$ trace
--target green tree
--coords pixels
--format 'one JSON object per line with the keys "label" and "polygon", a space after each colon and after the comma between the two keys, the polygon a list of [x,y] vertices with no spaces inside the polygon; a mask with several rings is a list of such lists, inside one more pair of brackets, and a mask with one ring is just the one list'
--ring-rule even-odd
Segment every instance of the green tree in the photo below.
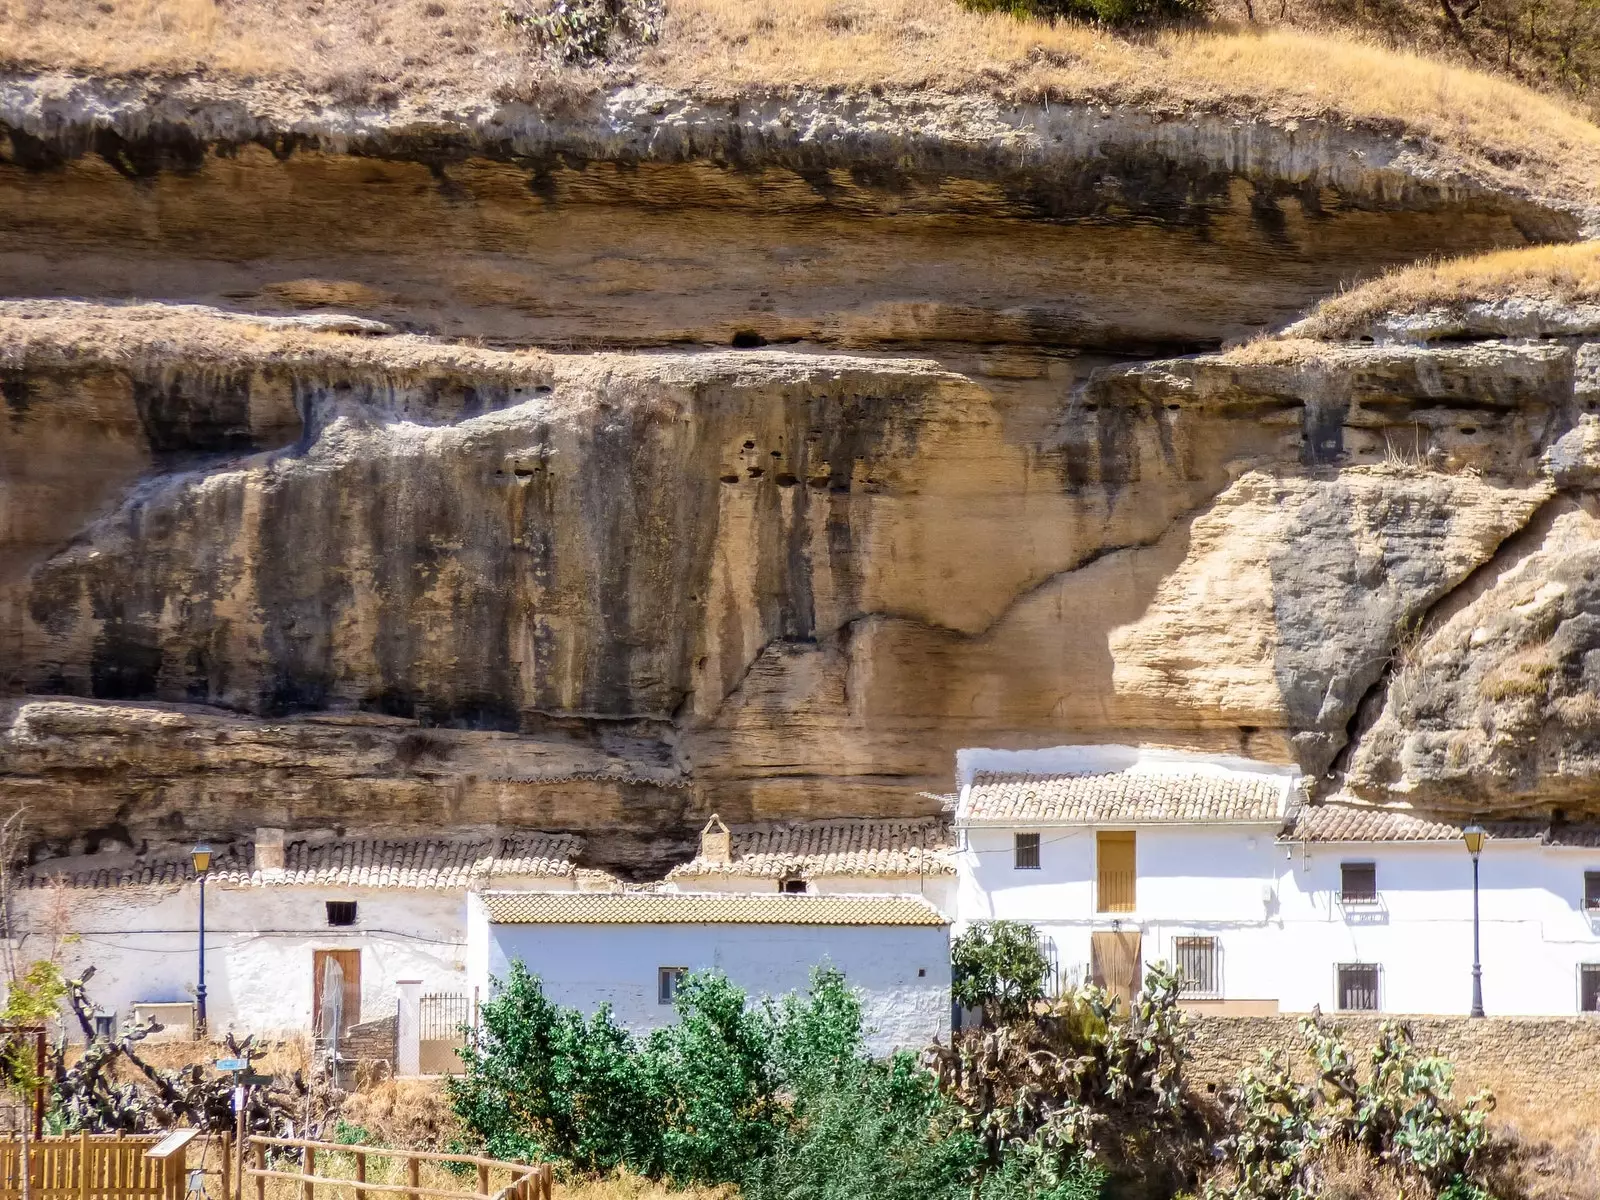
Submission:
{"label": "green tree", "polygon": [[1050,969],[1033,926],[1012,920],[975,923],[956,939],[952,947],[953,995],[964,1007],[983,1007],[986,1021],[1009,1023],[1027,1017],[1034,1003],[1043,998]]}

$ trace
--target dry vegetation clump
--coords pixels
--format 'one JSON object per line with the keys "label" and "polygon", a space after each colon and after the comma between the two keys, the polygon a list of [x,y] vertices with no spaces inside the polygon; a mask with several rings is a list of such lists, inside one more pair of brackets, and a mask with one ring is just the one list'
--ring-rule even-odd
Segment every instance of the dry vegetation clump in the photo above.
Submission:
{"label": "dry vegetation clump", "polygon": [[1306,338],[1336,340],[1359,336],[1379,317],[1419,313],[1434,309],[1457,309],[1471,303],[1520,298],[1567,304],[1582,302],[1600,303],[1600,242],[1569,245],[1547,245],[1430,262],[1400,268],[1323,302],[1293,330],[1296,341]]}
{"label": "dry vegetation clump", "polygon": [[1536,182],[1547,194],[1590,205],[1600,203],[1600,131],[1571,103],[1450,63],[1384,47],[1361,34],[1221,22],[1122,36],[1096,25],[973,11],[950,0],[668,0],[659,40],[627,62],[577,70],[555,62],[525,30],[506,23],[500,0],[140,0],[0,0],[0,66],[108,72],[195,72],[292,82],[320,99],[429,109],[481,107],[499,97],[600,88],[628,77],[719,96],[742,90],[804,88],[998,95],[1011,98],[1141,104],[1169,110],[1200,109],[1278,119],[1334,117],[1417,132],[1463,154],[1481,173]]}
{"label": "dry vegetation clump", "polygon": [[358,1128],[367,1135],[363,1140],[387,1146],[447,1152],[453,1139],[459,1136],[461,1129],[441,1085],[435,1080],[416,1079],[398,1080],[391,1079],[350,1094],[342,1107],[340,1116],[347,1127]]}

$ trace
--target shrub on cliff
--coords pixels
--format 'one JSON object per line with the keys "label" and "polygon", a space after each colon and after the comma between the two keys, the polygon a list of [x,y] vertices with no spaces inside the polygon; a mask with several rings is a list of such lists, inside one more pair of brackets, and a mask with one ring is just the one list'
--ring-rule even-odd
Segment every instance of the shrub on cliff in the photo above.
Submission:
{"label": "shrub on cliff", "polygon": [[1067,18],[1121,27],[1162,24],[1193,20],[1206,15],[1210,8],[1209,0],[962,0],[966,6],[975,10],[1007,12],[1020,17]]}

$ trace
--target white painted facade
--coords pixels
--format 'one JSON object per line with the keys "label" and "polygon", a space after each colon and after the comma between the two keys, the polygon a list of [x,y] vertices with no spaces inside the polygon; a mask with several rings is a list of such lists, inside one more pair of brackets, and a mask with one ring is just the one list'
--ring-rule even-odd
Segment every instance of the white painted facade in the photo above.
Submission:
{"label": "white painted facade", "polygon": [[[466,992],[465,893],[383,888],[233,887],[206,885],[206,975],[208,1020],[212,1032],[278,1034],[312,1028],[315,951],[356,949],[360,954],[361,1020],[394,1015],[397,980],[420,979],[426,992]],[[18,928],[35,930],[19,939],[23,959],[49,956],[52,950],[69,975],[95,966],[88,993],[103,1010],[123,1019],[137,1001],[193,1001],[198,974],[198,885],[190,883],[179,886],[90,889],[23,888],[15,902]],[[356,925],[330,928],[325,905],[329,900],[357,903]],[[55,931],[71,932],[71,939],[55,937]]]}
{"label": "white painted facade", "polygon": [[[968,801],[975,778],[986,772],[1068,775],[1147,770],[1192,773],[1198,778],[1257,773],[1292,781],[1292,770],[1238,759],[1119,747],[1064,747],[1041,751],[963,750],[958,758],[956,933],[975,920],[1004,919],[1031,922],[1052,942],[1066,983],[1087,979],[1094,932],[1139,931],[1143,963],[1174,960],[1174,938],[1215,938],[1220,966],[1219,1005],[1241,1011],[1338,1010],[1340,964],[1378,964],[1378,1009],[1396,1013],[1466,1014],[1471,1007],[1472,859],[1459,838],[1413,841],[1376,840],[1300,841],[1285,821],[972,821]],[[1580,968],[1600,961],[1600,915],[1585,908],[1585,872],[1600,872],[1600,849],[1491,836],[1482,853],[1480,895],[1484,1002],[1488,1012],[1499,1015],[1571,1014],[1580,1011]],[[1136,901],[1134,912],[1097,912],[1096,835],[1103,830],[1135,835]],[[1374,863],[1378,894],[1375,903],[1341,903],[1342,863]],[[1017,834],[1038,835],[1038,868],[1017,868]]]}
{"label": "white painted facade", "polygon": [[673,1006],[660,1002],[660,971],[666,968],[720,971],[753,997],[774,997],[807,990],[815,967],[835,966],[862,995],[869,1045],[876,1054],[899,1048],[921,1048],[936,1038],[948,1040],[950,1011],[949,934],[946,925],[658,924],[505,924],[492,922],[481,897],[471,898],[469,916],[469,985],[489,996],[492,981],[504,978],[517,959],[542,980],[546,994],[558,1003],[591,1013],[608,1003],[620,1024],[640,1035],[675,1020]]}
{"label": "white painted facade", "polygon": [[[1380,1009],[1405,1013],[1455,1014],[1469,1012],[1472,951],[1472,878],[1470,857],[1460,843],[1285,844],[1282,848],[1283,935],[1274,945],[1281,1000],[1285,1010],[1303,1011],[1315,1004],[1332,1009],[1336,963],[1378,963]],[[1481,951],[1485,1010],[1496,1015],[1553,1015],[1580,1012],[1580,964],[1600,964],[1600,921],[1584,907],[1584,872],[1600,870],[1600,850],[1510,842],[1488,841],[1480,860]],[[1380,899],[1376,905],[1340,905],[1341,862],[1374,862]]]}

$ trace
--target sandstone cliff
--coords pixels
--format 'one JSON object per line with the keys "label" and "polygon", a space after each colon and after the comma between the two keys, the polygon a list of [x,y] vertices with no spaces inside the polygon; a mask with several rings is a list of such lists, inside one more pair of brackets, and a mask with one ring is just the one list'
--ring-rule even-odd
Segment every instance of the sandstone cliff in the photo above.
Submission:
{"label": "sandstone cliff", "polygon": [[1578,236],[1590,210],[1465,175],[1441,176],[1375,133],[1274,127],[1079,106],[1012,108],[749,96],[729,106],[642,90],[560,118],[532,110],[429,134],[329,116],[287,130],[240,109],[40,86],[35,79],[0,92],[0,291],[0,621],[0,781],[33,811],[42,853],[253,827],[523,824],[585,831],[602,862],[659,864],[709,810],[731,819],[928,812],[960,745],[1139,740],[1297,761],[1327,790],[1473,809],[1590,805],[1600,761],[1595,570],[1600,320],[1577,306],[1532,329],[1490,314],[1372,329],[1365,341],[1222,343],[1280,325],[1344,283],[1416,257]]}

